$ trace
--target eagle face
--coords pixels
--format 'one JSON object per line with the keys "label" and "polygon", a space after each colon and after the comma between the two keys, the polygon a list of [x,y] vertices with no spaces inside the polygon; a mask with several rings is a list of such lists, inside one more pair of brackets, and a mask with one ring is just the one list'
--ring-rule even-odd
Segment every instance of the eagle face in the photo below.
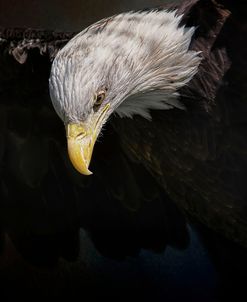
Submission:
{"label": "eagle face", "polygon": [[177,107],[183,110],[184,106],[179,101],[178,89],[187,84],[197,71],[201,59],[198,52],[188,50],[195,28],[186,28],[179,26],[182,16],[177,16],[175,11],[164,11],[136,12],[124,13],[99,21],[78,34],[59,52],[53,62],[49,82],[51,100],[56,111],[65,124],[68,144],[68,152],[73,165],[81,173],[87,175],[91,174],[88,168],[90,163],[94,144],[104,124],[112,113],[116,113],[121,117],[131,117],[136,114],[150,119],[150,109],[168,109]]}

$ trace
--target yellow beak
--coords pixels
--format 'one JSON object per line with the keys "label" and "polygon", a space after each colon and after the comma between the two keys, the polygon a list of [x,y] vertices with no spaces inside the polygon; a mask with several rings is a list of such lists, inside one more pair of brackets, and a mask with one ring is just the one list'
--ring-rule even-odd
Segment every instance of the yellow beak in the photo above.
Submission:
{"label": "yellow beak", "polygon": [[95,121],[90,122],[91,126],[86,123],[71,123],[66,126],[67,139],[68,149],[68,153],[71,161],[75,169],[80,173],[86,175],[90,175],[93,173],[88,169],[90,163],[93,151],[94,145],[101,128],[104,117],[109,108],[109,103],[104,108],[101,113],[96,115]]}

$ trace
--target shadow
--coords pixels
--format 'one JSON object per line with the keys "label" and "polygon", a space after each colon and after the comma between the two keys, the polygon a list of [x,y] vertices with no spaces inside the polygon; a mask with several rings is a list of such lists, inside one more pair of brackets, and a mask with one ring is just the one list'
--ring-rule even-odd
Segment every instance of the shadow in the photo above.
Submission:
{"label": "shadow", "polygon": [[[63,129],[54,122],[53,138],[48,136],[46,131],[37,131],[43,121],[35,114],[30,114],[17,105],[12,104],[13,108],[3,106],[1,111],[6,110],[5,118],[9,120],[2,129],[5,145],[1,168],[1,186],[0,219],[2,230],[0,238],[0,282],[3,296],[15,298],[17,291],[19,296],[34,298],[41,297],[70,297],[80,293],[93,296],[119,297],[119,292],[126,299],[133,289],[135,295],[145,298],[146,292],[143,288],[143,280],[139,276],[137,281],[126,281],[122,284],[119,280],[111,287],[112,281],[101,279],[101,273],[92,269],[86,258],[81,256],[86,253],[91,245],[100,256],[117,261],[116,265],[125,266],[129,258],[137,259],[143,249],[162,255],[168,246],[182,251],[189,245],[189,236],[185,217],[169,199],[146,170],[138,164],[130,162],[123,153],[114,131],[110,125],[105,129],[103,142],[97,144],[92,165],[93,177],[83,177],[74,170],[67,157],[64,137],[54,135],[56,128],[63,133]],[[89,242],[80,238],[80,229],[84,230],[89,237]],[[19,120],[23,120],[32,127],[19,127]],[[129,275],[125,269],[125,276]],[[49,123],[49,117],[45,122]]]}
{"label": "shadow", "polygon": [[[12,127],[8,134],[7,145],[11,149],[6,156],[5,165],[2,171],[1,221],[5,230],[17,249],[25,259],[36,265],[48,266],[55,265],[60,256],[70,261],[76,260],[79,251],[78,240],[78,233],[80,226],[88,231],[97,249],[106,256],[120,259],[130,255],[136,255],[142,247],[161,253],[168,244],[180,248],[185,248],[189,241],[185,220],[182,214],[159,187],[145,169],[138,164],[130,163],[122,152],[112,129],[105,130],[104,143],[99,143],[96,149],[92,168],[95,172],[94,176],[88,178],[82,176],[75,172],[68,161],[65,148],[60,146],[54,141],[47,141],[44,147],[45,135],[32,133],[27,136],[21,136],[17,129]],[[37,160],[42,162],[39,167],[33,168]]]}

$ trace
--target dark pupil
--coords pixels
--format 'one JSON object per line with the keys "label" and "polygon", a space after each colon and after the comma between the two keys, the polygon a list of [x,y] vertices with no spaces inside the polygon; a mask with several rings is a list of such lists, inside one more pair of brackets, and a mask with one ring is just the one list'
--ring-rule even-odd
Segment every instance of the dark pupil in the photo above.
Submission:
{"label": "dark pupil", "polygon": [[99,94],[97,97],[93,107],[94,111],[97,111],[102,103],[104,99],[104,94]]}
{"label": "dark pupil", "polygon": [[95,103],[95,105],[101,105],[104,99],[105,95],[104,93],[100,93],[97,97]]}
{"label": "dark pupil", "polygon": [[101,94],[102,95],[98,95],[96,101],[96,103],[94,104],[99,105],[102,103],[103,99],[103,95]]}

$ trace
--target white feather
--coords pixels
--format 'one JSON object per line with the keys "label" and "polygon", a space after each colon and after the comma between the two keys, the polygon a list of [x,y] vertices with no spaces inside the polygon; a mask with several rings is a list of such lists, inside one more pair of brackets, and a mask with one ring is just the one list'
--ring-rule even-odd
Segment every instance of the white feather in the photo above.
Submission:
{"label": "white feather", "polygon": [[58,54],[53,63],[50,79],[50,88],[51,96],[55,109],[62,118],[77,121],[86,120],[88,116],[92,114],[93,96],[102,86],[108,86],[108,94],[106,99],[111,105],[110,113],[115,112],[121,117],[132,117],[136,113],[150,120],[150,109],[170,109],[176,107],[184,110],[184,106],[179,101],[178,89],[187,84],[196,73],[201,60],[199,53],[189,50],[189,47],[195,28],[187,28],[179,26],[182,16],[178,16],[175,11],[164,11],[138,12],[132,12],[120,14],[111,18],[102,20],[86,29],[73,38]]}

